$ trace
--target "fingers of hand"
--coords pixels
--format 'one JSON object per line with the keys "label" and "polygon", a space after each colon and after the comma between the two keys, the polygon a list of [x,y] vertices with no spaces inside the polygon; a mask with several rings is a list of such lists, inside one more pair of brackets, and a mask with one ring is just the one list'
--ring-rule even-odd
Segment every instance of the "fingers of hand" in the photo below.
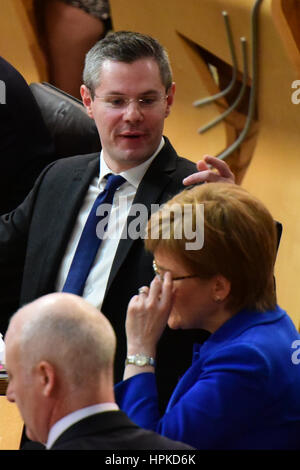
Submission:
{"label": "fingers of hand", "polygon": [[147,286],[142,286],[144,287],[140,287],[138,290],[138,294],[141,295],[145,295],[147,296],[149,292],[149,287]]}
{"label": "fingers of hand", "polygon": [[148,297],[148,301],[152,303],[154,303],[158,302],[159,299],[161,294],[162,288],[163,283],[162,282],[158,276],[155,276],[150,285],[150,288]]}
{"label": "fingers of hand", "polygon": [[201,161],[198,161],[196,165],[199,172],[200,171],[208,170],[209,168],[205,161],[203,160],[199,160]]}
{"label": "fingers of hand", "polygon": [[213,156],[206,155],[204,158],[206,163],[216,169],[219,173],[221,177],[228,179],[232,179],[234,183],[234,175],[225,161]]}
{"label": "fingers of hand", "polygon": [[167,323],[170,312],[172,292],[172,279],[169,272],[164,277],[164,281],[161,281],[157,275],[153,280],[149,288],[143,287],[139,289],[140,293],[132,298],[129,304],[127,313],[126,322],[127,345],[130,350],[140,350],[142,346],[144,351],[151,351],[155,350],[156,345]]}
{"label": "fingers of hand", "polygon": [[197,163],[198,172],[193,174],[189,176],[183,180],[183,184],[187,186],[204,182],[222,182],[235,183],[235,177],[226,162],[218,158],[209,155],[205,155],[202,160]]}
{"label": "fingers of hand", "polygon": [[210,170],[203,170],[203,171],[192,174],[187,177],[183,180],[183,184],[186,186],[188,186],[200,183],[205,182],[207,173]]}
{"label": "fingers of hand", "polygon": [[172,303],[173,291],[173,285],[171,273],[167,272],[164,276],[164,280],[162,282],[157,275],[150,284],[150,288],[143,287],[138,291],[141,291],[137,297],[138,301],[136,305],[145,310],[150,312],[150,311],[154,314],[161,315],[162,313],[168,315],[170,307]]}
{"label": "fingers of hand", "polygon": [[183,180],[183,184],[186,186],[207,182],[221,182],[234,183],[235,181],[234,175],[230,176],[225,176],[220,174],[220,173],[210,170],[206,170],[199,172],[191,175]]}

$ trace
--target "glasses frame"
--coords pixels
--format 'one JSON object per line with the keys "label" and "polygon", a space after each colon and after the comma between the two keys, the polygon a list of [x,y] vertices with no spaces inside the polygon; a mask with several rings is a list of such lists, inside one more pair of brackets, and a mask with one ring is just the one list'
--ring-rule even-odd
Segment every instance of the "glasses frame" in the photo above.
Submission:
{"label": "glasses frame", "polygon": [[[197,275],[186,275],[184,276],[172,277],[172,280],[175,281],[187,279],[198,277],[200,277]],[[152,264],[155,275],[159,276],[162,281],[164,275],[163,275],[159,273],[155,260],[153,260],[153,264]]]}
{"label": "glasses frame", "polygon": [[151,97],[151,95],[138,98],[129,98],[128,96],[124,95],[106,95],[108,96],[112,96],[124,100],[124,103],[121,105],[113,105],[113,104],[106,101],[108,97],[100,96],[99,96],[95,94],[93,99],[97,99],[105,104],[108,108],[118,110],[122,110],[127,109],[128,105],[134,102],[140,107],[138,108],[146,109],[150,109],[154,108],[157,104],[168,99],[168,95],[161,95],[157,96],[157,100],[150,104],[147,104],[143,101]]}

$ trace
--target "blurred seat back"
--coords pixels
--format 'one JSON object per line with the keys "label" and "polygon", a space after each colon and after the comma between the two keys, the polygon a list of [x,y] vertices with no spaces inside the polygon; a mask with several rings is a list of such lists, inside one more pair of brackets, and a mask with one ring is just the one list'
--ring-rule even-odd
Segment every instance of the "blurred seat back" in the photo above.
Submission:
{"label": "blurred seat back", "polygon": [[44,120],[50,132],[55,144],[55,152],[57,159],[65,157],[101,151],[101,145],[97,129],[93,120],[88,116],[82,103],[77,99],[47,83],[31,83],[30,88],[40,108]]}

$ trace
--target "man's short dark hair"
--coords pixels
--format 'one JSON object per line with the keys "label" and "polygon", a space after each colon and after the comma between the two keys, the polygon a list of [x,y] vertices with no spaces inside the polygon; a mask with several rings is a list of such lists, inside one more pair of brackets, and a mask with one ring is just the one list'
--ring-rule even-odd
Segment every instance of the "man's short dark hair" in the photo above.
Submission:
{"label": "man's short dark hair", "polygon": [[139,33],[127,31],[118,31],[107,35],[104,39],[98,41],[86,55],[85,64],[83,75],[83,81],[91,93],[93,99],[95,90],[99,86],[101,79],[101,68],[104,61],[109,60],[118,61],[128,63],[132,63],[139,59],[152,58],[158,65],[163,85],[167,91],[172,86],[172,72],[167,52],[161,44],[155,39],[150,36]]}

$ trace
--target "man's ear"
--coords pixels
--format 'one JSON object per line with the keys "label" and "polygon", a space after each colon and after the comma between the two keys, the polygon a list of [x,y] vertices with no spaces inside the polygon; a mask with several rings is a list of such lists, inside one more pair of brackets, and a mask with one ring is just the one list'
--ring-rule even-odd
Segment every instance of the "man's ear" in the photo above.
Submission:
{"label": "man's ear", "polygon": [[81,85],[80,89],[80,93],[82,98],[83,105],[84,105],[87,111],[88,116],[93,119],[92,102],[93,104],[93,102],[90,91],[85,85]]}
{"label": "man's ear", "polygon": [[173,82],[171,86],[168,90],[167,95],[167,105],[165,115],[166,118],[170,113],[171,107],[173,103],[174,99],[175,92],[176,88],[175,82]]}
{"label": "man's ear", "polygon": [[47,361],[41,361],[36,367],[36,372],[41,390],[42,393],[44,397],[50,397],[53,393],[57,381],[57,377],[56,373],[55,368],[52,364]]}

